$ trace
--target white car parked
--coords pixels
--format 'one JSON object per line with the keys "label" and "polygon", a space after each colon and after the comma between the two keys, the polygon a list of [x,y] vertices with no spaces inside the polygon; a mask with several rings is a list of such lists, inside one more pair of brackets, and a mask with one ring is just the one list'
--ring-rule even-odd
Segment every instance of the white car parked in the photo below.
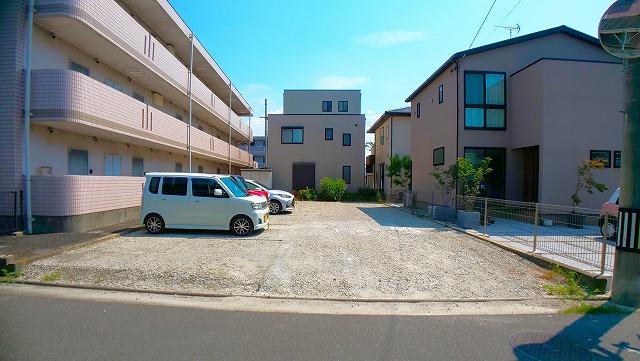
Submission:
{"label": "white car parked", "polygon": [[254,230],[266,227],[269,221],[269,207],[264,197],[253,196],[240,189],[236,183],[228,176],[204,174],[176,173],[147,173],[143,191],[141,209],[141,218],[147,231],[153,234],[160,233],[166,228],[222,230],[230,230],[237,235],[250,235]]}
{"label": "white car parked", "polygon": [[267,191],[269,195],[269,199],[270,213],[275,214],[281,213],[283,211],[288,210],[292,210],[295,206],[295,200],[294,195],[288,192],[282,190],[278,190],[270,189],[264,185],[254,180],[246,180],[251,190],[252,189],[257,189]]}

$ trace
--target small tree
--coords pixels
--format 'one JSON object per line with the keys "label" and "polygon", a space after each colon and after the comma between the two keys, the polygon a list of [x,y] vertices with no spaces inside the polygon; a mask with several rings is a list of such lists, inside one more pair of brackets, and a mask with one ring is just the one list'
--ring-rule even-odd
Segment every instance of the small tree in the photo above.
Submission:
{"label": "small tree", "polygon": [[448,168],[444,169],[437,166],[431,174],[436,180],[436,188],[440,190],[442,196],[443,204],[447,205],[449,204],[450,196],[451,192],[454,192],[457,186],[458,175],[457,174],[457,168],[456,164],[451,164]]}
{"label": "small tree", "polygon": [[588,194],[593,194],[595,190],[599,192],[603,192],[607,190],[607,186],[596,181],[593,176],[592,169],[600,169],[604,168],[604,163],[600,160],[586,160],[576,169],[577,179],[575,191],[571,196],[572,207],[579,207],[583,201],[580,197],[580,192],[585,188]]}
{"label": "small tree", "polygon": [[482,160],[478,166],[474,166],[467,158],[459,157],[456,163],[458,181],[462,188],[461,190],[463,198],[464,206],[465,210],[472,211],[475,203],[476,198],[480,192],[480,185],[488,174],[492,172],[492,168],[488,167],[492,159],[487,157]]}
{"label": "small tree", "polygon": [[386,174],[391,180],[393,184],[400,186],[405,190],[409,190],[411,185],[412,169],[412,161],[410,156],[406,155],[401,157],[397,154],[389,157],[389,162],[386,167]]}

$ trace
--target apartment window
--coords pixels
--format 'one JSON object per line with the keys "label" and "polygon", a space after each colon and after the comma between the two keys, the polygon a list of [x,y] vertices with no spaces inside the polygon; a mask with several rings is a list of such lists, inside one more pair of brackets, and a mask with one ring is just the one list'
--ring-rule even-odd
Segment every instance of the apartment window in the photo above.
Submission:
{"label": "apartment window", "polygon": [[611,168],[611,151],[607,150],[591,150],[590,153],[590,159],[593,160],[599,160],[603,162],[605,168]]}
{"label": "apartment window", "polygon": [[505,77],[505,73],[473,72],[465,72],[465,128],[476,129],[505,129],[506,119],[505,102],[506,96]]}
{"label": "apartment window", "polygon": [[203,166],[199,165],[198,167],[198,171],[196,172],[200,173],[204,173],[204,171]]}
{"label": "apartment window", "polygon": [[162,194],[165,195],[186,196],[187,192],[187,183],[188,181],[186,177],[164,177],[162,185]]}
{"label": "apartment window", "polygon": [[419,118],[420,118],[421,114],[421,105],[419,101],[416,106],[416,117]]}
{"label": "apartment window", "polygon": [[325,140],[333,140],[333,128],[325,128]]}
{"label": "apartment window", "polygon": [[440,147],[433,150],[433,165],[436,166],[444,165],[445,161],[445,158],[444,147]]}
{"label": "apartment window", "polygon": [[121,85],[120,84],[109,79],[106,79],[105,82],[105,84],[112,88],[121,92],[123,92],[123,89]]}
{"label": "apartment window", "polygon": [[160,181],[160,177],[152,177],[149,184],[149,192],[157,195],[159,186]]}
{"label": "apartment window", "polygon": [[104,154],[104,176],[121,176],[121,156],[118,154]]}
{"label": "apartment window", "polygon": [[614,151],[614,165],[613,163],[614,168],[621,168],[622,162],[621,155],[621,151]]}
{"label": "apartment window", "polygon": [[135,92],[134,91],[132,97],[139,101],[144,103],[145,101],[145,100],[144,96],[141,95]]}
{"label": "apartment window", "polygon": [[88,151],[75,149],[69,149],[68,154],[68,175],[89,175],[88,162]]}
{"label": "apartment window", "polygon": [[69,68],[70,70],[74,71],[79,72],[87,76],[90,76],[90,70],[87,68],[73,61],[71,61]]}
{"label": "apartment window", "polygon": [[445,85],[441,84],[438,89],[438,100],[439,104],[443,103],[444,99],[444,86]]}
{"label": "apartment window", "polygon": [[304,127],[281,127],[281,144],[303,144],[304,138]]}
{"label": "apartment window", "polygon": [[342,141],[343,146],[351,146],[351,134],[349,133],[343,133],[343,143]]}
{"label": "apartment window", "polygon": [[176,162],[175,165],[175,172],[182,172],[182,163],[180,162]]}
{"label": "apartment window", "polygon": [[338,112],[348,112],[348,101],[339,101],[338,104]]}
{"label": "apartment window", "polygon": [[332,101],[322,101],[322,112],[332,112]]}
{"label": "apartment window", "polygon": [[348,184],[352,183],[351,182],[351,166],[343,166],[342,169],[342,179]]}
{"label": "apartment window", "polygon": [[264,156],[254,156],[254,161],[258,162],[259,163],[264,163],[265,161]]}
{"label": "apartment window", "polygon": [[384,139],[385,141],[384,132],[384,128],[381,132],[380,137],[380,144],[383,145],[384,145]]}
{"label": "apartment window", "polygon": [[139,157],[133,157],[132,160],[132,176],[138,176],[136,177],[144,176],[144,159]]}

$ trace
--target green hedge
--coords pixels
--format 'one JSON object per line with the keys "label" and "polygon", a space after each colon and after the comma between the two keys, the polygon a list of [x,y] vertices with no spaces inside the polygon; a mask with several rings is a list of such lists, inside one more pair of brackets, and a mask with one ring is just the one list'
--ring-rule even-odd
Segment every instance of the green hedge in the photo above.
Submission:
{"label": "green hedge", "polygon": [[326,201],[341,201],[345,193],[347,186],[345,181],[340,178],[335,178],[325,177],[321,179],[320,184],[319,198]]}

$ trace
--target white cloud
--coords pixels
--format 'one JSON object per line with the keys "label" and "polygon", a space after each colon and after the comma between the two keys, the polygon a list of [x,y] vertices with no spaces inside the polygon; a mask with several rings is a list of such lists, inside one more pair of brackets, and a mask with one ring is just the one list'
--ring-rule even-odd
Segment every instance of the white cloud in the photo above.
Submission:
{"label": "white cloud", "polygon": [[327,76],[321,78],[317,80],[316,85],[317,88],[328,89],[350,89],[358,86],[364,84],[368,83],[369,79],[366,77],[358,76],[354,77],[336,76]]}
{"label": "white cloud", "polygon": [[426,36],[425,32],[419,31],[388,30],[390,31],[386,31],[374,32],[355,39],[356,44],[357,43],[380,48],[390,47],[399,44],[419,41],[423,40]]}

